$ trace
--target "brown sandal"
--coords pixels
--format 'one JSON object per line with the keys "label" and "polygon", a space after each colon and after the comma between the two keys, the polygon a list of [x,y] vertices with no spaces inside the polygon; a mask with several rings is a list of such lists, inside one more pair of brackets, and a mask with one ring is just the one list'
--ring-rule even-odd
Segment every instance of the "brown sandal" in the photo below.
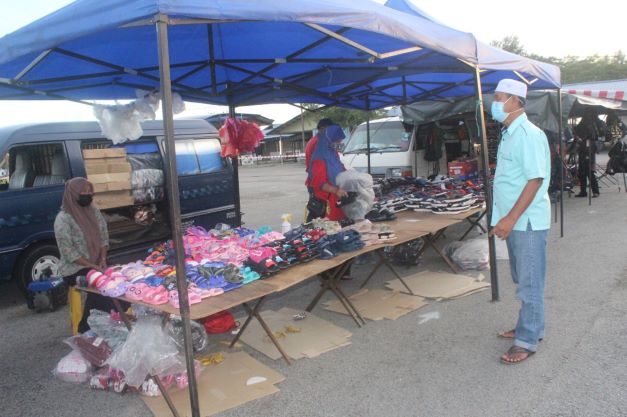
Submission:
{"label": "brown sandal", "polygon": [[[500,358],[501,362],[505,364],[512,365],[518,364],[523,362],[536,353],[530,350],[514,345]],[[523,355],[517,360],[513,360],[514,355]]]}

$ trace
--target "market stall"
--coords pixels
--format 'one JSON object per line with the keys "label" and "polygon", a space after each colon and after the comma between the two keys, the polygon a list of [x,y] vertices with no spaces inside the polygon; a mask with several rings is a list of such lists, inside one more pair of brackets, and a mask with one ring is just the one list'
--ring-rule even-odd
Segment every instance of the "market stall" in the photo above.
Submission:
{"label": "market stall", "polygon": [[[167,155],[174,155],[173,92],[186,100],[228,105],[233,117],[235,106],[279,102],[309,102],[370,110],[431,97],[451,97],[474,93],[482,104],[482,92],[491,90],[501,78],[519,76],[537,88],[556,88],[559,84],[559,72],[556,67],[502,53],[478,43],[472,35],[456,31],[422,17],[405,14],[368,1],[349,1],[291,2],[279,5],[270,1],[207,4],[192,0],[174,3],[145,0],[108,2],[104,8],[101,1],[81,0],[0,39],[0,100],[65,99],[93,105],[89,100],[132,99],[158,91],[161,96]],[[183,321],[185,353],[192,415],[199,415],[191,337],[188,287],[185,274],[183,232],[179,215],[180,207],[175,157],[166,159],[166,190],[169,197],[179,311]],[[496,271],[493,267],[493,298],[498,298]],[[485,176],[488,211],[491,202],[489,179]],[[486,149],[485,124],[481,117],[483,142]]]}

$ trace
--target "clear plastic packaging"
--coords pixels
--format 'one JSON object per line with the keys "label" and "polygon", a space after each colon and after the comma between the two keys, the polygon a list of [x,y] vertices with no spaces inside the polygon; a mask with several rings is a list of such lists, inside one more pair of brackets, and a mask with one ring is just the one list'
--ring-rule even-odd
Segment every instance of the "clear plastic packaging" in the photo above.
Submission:
{"label": "clear plastic packaging", "polygon": [[80,334],[66,339],[63,341],[73,349],[80,352],[83,358],[89,361],[94,367],[102,367],[113,351],[103,337],[84,334]]}
{"label": "clear plastic packaging", "polygon": [[101,337],[105,340],[112,350],[116,351],[116,348],[125,342],[128,336],[129,332],[124,323],[120,321],[113,320],[109,313],[108,313],[93,309],[91,311],[87,321],[90,328],[93,333]]}
{"label": "clear plastic packaging", "polygon": [[138,315],[138,318],[125,343],[117,348],[107,362],[108,365],[123,372],[126,377],[126,383],[132,387],[140,387],[149,375],[161,375],[166,373],[179,373],[185,371],[185,361],[178,348],[170,336],[162,329],[162,320],[160,316],[145,315]]}
{"label": "clear plastic packaging", "polygon": [[59,379],[66,382],[81,383],[88,381],[92,377],[93,368],[89,361],[84,358],[79,351],[73,350],[61,359],[58,363],[53,372],[54,375]]}
{"label": "clear plastic packaging", "polygon": [[353,203],[342,206],[342,210],[347,217],[353,220],[360,220],[365,219],[365,216],[371,209],[375,199],[372,176],[366,173],[362,173],[351,169],[340,173],[336,178],[336,185],[348,192],[357,192],[357,198]]}
{"label": "clear plastic packaging", "polygon": [[130,164],[133,171],[148,169],[162,170],[163,166],[162,159],[160,154],[156,152],[149,152],[145,153],[130,153],[127,155],[127,159]]}
{"label": "clear plastic packaging", "polygon": [[145,188],[152,187],[160,187],[164,185],[164,174],[163,170],[159,169],[141,169],[137,170],[133,170],[131,178],[131,184],[133,189]]}
{"label": "clear plastic packaging", "polygon": [[445,254],[462,270],[485,270],[489,269],[489,249],[488,240],[484,238],[482,239],[473,239],[465,241],[457,241],[447,244],[443,249]]}
{"label": "clear plastic packaging", "polygon": [[[207,333],[204,326],[192,320],[190,321],[194,354],[204,351],[207,348],[209,341]],[[165,328],[172,339],[181,350],[184,348],[183,326],[182,319],[177,316],[173,316],[166,325]]]}

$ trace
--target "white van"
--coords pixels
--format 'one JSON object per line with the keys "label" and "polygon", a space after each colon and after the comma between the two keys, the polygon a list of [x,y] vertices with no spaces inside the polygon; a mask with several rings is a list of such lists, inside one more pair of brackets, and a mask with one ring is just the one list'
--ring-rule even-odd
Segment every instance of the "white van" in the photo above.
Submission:
{"label": "white van", "polygon": [[[370,122],[371,162],[371,174],[376,178],[389,178],[407,176],[420,176],[425,177],[435,173],[446,174],[447,168],[446,152],[443,145],[442,156],[438,163],[424,160],[424,149],[418,149],[417,141],[418,131],[413,125],[402,122],[398,116],[374,120]],[[367,132],[366,123],[362,123],[352,133],[345,144],[342,160],[345,166],[361,172],[367,172],[368,163],[367,158]]]}

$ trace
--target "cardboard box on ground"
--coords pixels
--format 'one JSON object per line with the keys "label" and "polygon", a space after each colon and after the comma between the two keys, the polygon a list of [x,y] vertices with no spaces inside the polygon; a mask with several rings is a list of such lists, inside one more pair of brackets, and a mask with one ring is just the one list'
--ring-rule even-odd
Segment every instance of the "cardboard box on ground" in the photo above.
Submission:
{"label": "cardboard box on ground", "polygon": [[[207,366],[197,380],[200,405],[200,412],[202,416],[210,416],[241,405],[247,402],[280,392],[276,385],[284,380],[284,376],[260,363],[244,352],[223,353],[225,360],[219,364]],[[177,389],[170,392],[172,400],[182,417],[191,416],[189,394],[187,389]],[[141,397],[155,417],[171,417],[172,413],[168,407],[163,397]]]}
{"label": "cardboard box on ground", "polygon": [[87,149],[83,150],[87,178],[94,186],[94,202],[101,209],[106,209],[134,205],[134,200],[131,194],[132,187],[131,180],[131,175],[132,171],[131,166],[126,159],[126,150],[123,148],[109,148],[107,149]]}

